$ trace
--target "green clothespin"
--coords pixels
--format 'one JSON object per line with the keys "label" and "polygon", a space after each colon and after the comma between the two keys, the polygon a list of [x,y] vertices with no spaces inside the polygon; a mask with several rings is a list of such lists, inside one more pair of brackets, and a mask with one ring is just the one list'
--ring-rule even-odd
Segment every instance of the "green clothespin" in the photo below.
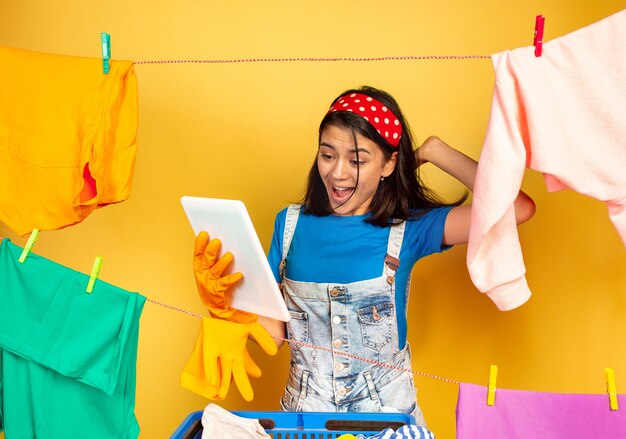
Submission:
{"label": "green clothespin", "polygon": [[101,256],[97,256],[95,259],[94,263],[88,284],[86,289],[86,293],[92,293],[94,288],[95,282],[99,274],[102,265],[103,259]]}
{"label": "green clothespin", "polygon": [[19,263],[24,263],[25,260],[35,244],[39,234],[39,230],[35,228],[34,228],[18,260]]}
{"label": "green clothespin", "polygon": [[102,32],[101,34],[102,50],[103,66],[103,70],[104,74],[108,74],[110,67],[109,60],[111,56],[110,34]]}

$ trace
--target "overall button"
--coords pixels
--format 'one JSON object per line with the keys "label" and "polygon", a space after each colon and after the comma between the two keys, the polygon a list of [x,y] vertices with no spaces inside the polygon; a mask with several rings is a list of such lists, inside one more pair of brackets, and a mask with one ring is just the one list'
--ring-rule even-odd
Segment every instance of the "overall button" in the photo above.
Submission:
{"label": "overall button", "polygon": [[388,276],[387,278],[387,282],[390,286],[391,285],[394,283],[394,276]]}
{"label": "overall button", "polygon": [[340,316],[334,316],[332,319],[333,324],[340,324],[342,320]]}
{"label": "overall button", "polygon": [[336,339],[333,341],[333,345],[336,349],[337,348],[341,347],[343,343],[341,339]]}
{"label": "overall button", "polygon": [[333,297],[335,297],[339,295],[340,294],[339,290],[335,288],[330,291],[330,295]]}
{"label": "overall button", "polygon": [[376,306],[373,306],[372,313],[372,317],[374,321],[377,321],[381,319],[381,317],[377,310]]}
{"label": "overall button", "polygon": [[342,371],[345,367],[346,366],[342,363],[336,363],[335,366],[335,370],[338,371]]}
{"label": "overall button", "polygon": [[345,387],[339,387],[341,388],[337,389],[337,395],[344,397],[347,393],[347,391]]}

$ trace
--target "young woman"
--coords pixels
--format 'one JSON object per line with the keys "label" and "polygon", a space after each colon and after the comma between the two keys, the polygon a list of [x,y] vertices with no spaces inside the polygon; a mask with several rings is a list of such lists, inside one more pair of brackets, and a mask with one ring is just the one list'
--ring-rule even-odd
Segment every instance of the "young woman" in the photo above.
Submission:
{"label": "young woman", "polygon": [[[435,137],[429,137],[419,148],[415,149],[409,128],[395,99],[381,90],[365,87],[344,92],[335,100],[320,124],[318,153],[309,174],[307,190],[301,205],[293,205],[278,213],[268,259],[283,293],[291,318],[287,324],[262,317],[257,319],[272,335],[290,339],[291,368],[280,408],[287,411],[404,412],[414,416],[418,425],[426,425],[417,403],[413,377],[406,369],[411,369],[410,349],[407,340],[407,307],[411,270],[418,259],[468,241],[471,205],[461,205],[465,198],[451,204],[441,202],[418,178],[419,165],[430,162],[462,182],[471,191],[478,163]],[[515,204],[517,223],[527,221],[534,214],[534,202],[520,191]],[[221,268],[213,275],[215,287],[211,293],[220,304],[226,289],[241,278],[221,279]],[[254,317],[229,309],[212,313],[241,322]],[[209,236],[205,236],[195,255],[200,258]],[[233,259],[229,254],[221,267]]]}
{"label": "young woman", "polygon": [[[443,204],[418,178],[418,165],[430,162],[472,189],[478,163],[434,136],[415,149],[409,128],[395,99],[385,92],[369,87],[345,91],[335,100],[320,124],[318,154],[309,174],[307,190],[301,206],[291,206],[277,214],[273,239],[268,258],[283,292],[291,317],[288,324],[258,319],[270,332],[305,344],[290,343],[291,355],[290,375],[280,405],[286,411],[398,411],[412,414],[420,425],[426,424],[417,403],[412,374],[394,368],[411,369],[410,349],[406,340],[407,328],[406,314],[411,270],[418,259],[468,241],[471,205]],[[515,203],[518,224],[527,220],[534,214],[534,202],[521,191]],[[337,353],[359,356],[378,363],[367,362]]]}

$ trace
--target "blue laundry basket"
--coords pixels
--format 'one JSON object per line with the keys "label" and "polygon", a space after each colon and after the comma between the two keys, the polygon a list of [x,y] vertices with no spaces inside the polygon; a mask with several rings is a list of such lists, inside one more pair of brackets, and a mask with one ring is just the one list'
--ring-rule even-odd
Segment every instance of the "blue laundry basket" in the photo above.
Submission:
{"label": "blue laundry basket", "polygon": [[[395,430],[405,425],[416,425],[413,416],[401,413],[333,413],[311,412],[266,412],[244,411],[231,411],[239,417],[258,419],[268,435],[274,439],[332,439],[347,433],[354,434],[362,434],[370,436],[380,432],[386,428],[391,428]],[[201,420],[203,412],[199,411],[190,413],[169,439],[200,439],[202,434],[202,427]]]}

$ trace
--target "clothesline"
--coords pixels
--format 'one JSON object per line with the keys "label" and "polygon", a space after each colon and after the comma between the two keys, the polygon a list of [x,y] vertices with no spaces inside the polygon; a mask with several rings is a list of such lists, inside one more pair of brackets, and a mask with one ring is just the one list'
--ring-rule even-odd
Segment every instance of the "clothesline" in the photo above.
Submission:
{"label": "clothesline", "polygon": [[338,62],[342,61],[355,62],[388,61],[427,60],[446,60],[491,59],[490,55],[412,55],[407,56],[394,56],[372,57],[291,57],[257,58],[227,59],[191,59],[169,60],[143,60],[133,61],[134,64],[206,64],[246,63],[269,62]]}
{"label": "clothesline", "polygon": [[[435,379],[454,384],[460,384],[460,382],[450,379],[431,374],[412,370],[412,369],[396,367],[380,362],[342,352],[336,351],[319,346],[309,344],[290,339],[277,336],[271,336],[275,339],[283,341],[283,342],[292,343],[324,351],[362,361],[368,362],[379,366],[406,372],[413,374]],[[196,318],[200,318],[204,317],[203,315],[153,299],[146,297],[146,301],[168,309],[180,312]],[[0,242],[4,238],[0,235]]]}
{"label": "clothesline", "polygon": [[[432,374],[416,371],[412,369],[399,367],[354,355],[337,351],[323,347],[302,342],[278,336],[271,336],[275,339],[294,344],[328,352],[334,354],[374,364],[383,367],[426,377],[454,384],[459,384],[461,382]],[[204,317],[203,315],[158,301],[150,298],[146,298],[147,301],[166,308],[177,311],[198,318]]]}

